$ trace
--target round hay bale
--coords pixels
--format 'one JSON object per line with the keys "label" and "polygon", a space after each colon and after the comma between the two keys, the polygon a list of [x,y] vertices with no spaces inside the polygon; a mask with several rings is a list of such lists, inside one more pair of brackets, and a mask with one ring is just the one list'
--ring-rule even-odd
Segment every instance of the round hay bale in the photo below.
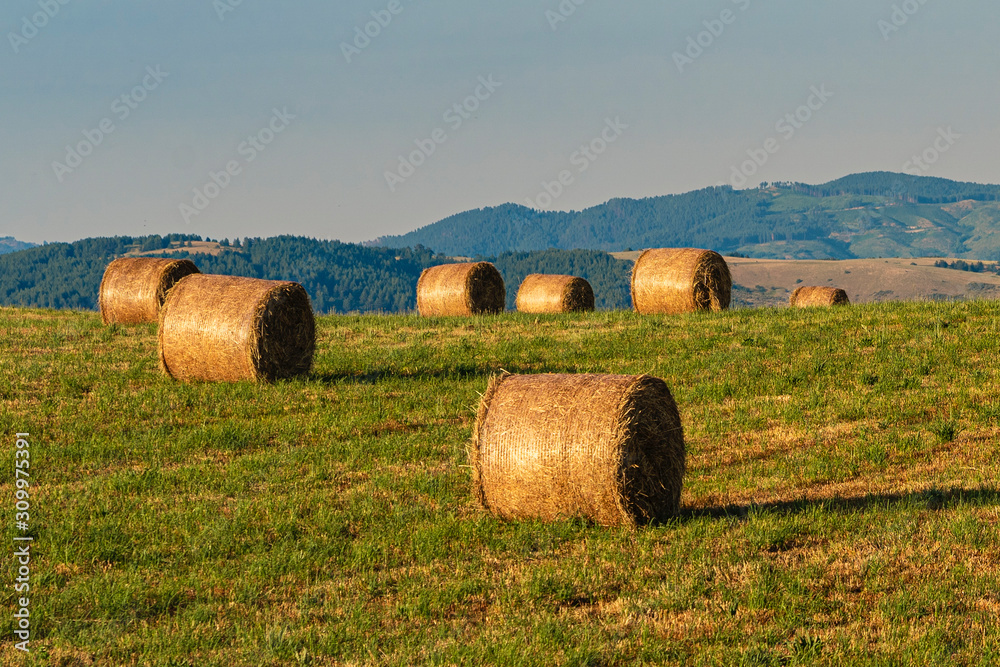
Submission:
{"label": "round hay bale", "polygon": [[731,297],[732,281],[728,265],[720,255],[712,251],[696,249],[652,249],[644,252],[635,263],[632,274],[631,289],[633,305],[636,311],[642,314],[678,314],[699,311],[721,311],[729,307]]}
{"label": "round hay bale", "polygon": [[595,297],[589,282],[582,278],[564,275],[530,274],[523,280],[517,293],[516,306],[517,311],[528,313],[560,313],[594,311],[595,307]]}
{"label": "round hay bale", "polygon": [[484,314],[496,314],[504,311],[506,303],[506,290],[502,276],[492,263],[484,262],[440,265],[425,269],[420,276],[417,287],[417,306],[421,316],[466,316]]}
{"label": "round hay bale", "polygon": [[137,257],[116,259],[106,267],[99,290],[99,307],[103,324],[127,324],[154,323],[158,321],[160,310],[168,292],[178,280],[186,276],[200,272],[194,263],[186,259],[148,258]]}
{"label": "round hay bale", "polygon": [[594,375],[504,375],[493,377],[480,404],[469,454],[473,471],[474,492],[482,507],[505,519],[584,517],[599,524],[633,526],[674,516],[678,511],[685,464],[685,448],[678,410],[665,381],[650,376]]}
{"label": "round hay bale", "polygon": [[790,297],[790,307],[796,307],[850,305],[849,297],[843,289],[824,286],[803,286],[794,290]]}
{"label": "round hay bale", "polygon": [[189,276],[178,282],[170,292],[160,314],[159,347],[160,365],[164,372],[179,380],[235,381],[242,380],[269,381],[306,374],[310,371],[315,347],[315,322],[309,298],[304,288],[298,283],[237,277],[199,274]]}

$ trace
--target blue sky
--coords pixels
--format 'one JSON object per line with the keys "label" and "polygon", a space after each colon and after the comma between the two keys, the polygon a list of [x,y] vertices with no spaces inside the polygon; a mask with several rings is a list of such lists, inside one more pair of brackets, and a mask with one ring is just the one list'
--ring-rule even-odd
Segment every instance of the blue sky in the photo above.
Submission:
{"label": "blue sky", "polygon": [[1000,22],[1000,3],[983,0],[837,0],[682,0],[675,2],[584,0],[511,0],[493,3],[446,0],[301,0],[283,3],[238,0],[8,0],[0,10],[0,178],[3,200],[0,234],[36,242],[119,234],[192,233],[216,238],[297,234],[355,242],[408,231],[464,210],[513,202],[563,210],[586,208],[612,198],[659,196],[724,183],[753,186],[765,179],[821,183],[856,171],[889,170],[1000,184],[996,27]]}

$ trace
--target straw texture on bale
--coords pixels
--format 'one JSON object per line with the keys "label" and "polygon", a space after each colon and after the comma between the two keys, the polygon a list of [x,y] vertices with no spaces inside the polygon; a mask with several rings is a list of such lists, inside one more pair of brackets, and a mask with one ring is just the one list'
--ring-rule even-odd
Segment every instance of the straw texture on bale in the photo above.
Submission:
{"label": "straw texture on bale", "polygon": [[678,511],[685,464],[685,449],[679,413],[665,381],[650,376],[594,375],[504,375],[492,378],[480,405],[469,452],[475,494],[483,508],[505,519],[552,519],[580,516],[599,524],[633,526],[674,516]]}
{"label": "straw texture on bale", "polygon": [[651,249],[642,254],[633,267],[631,290],[633,305],[636,311],[642,314],[678,314],[699,311],[721,311],[729,307],[731,297],[732,281],[728,265],[720,255],[712,251],[696,249]]}
{"label": "straw texture on bale", "polygon": [[564,275],[530,274],[523,280],[517,293],[516,308],[519,312],[532,313],[559,313],[592,311],[595,307],[595,297],[589,282],[582,278]]}
{"label": "straw texture on bale", "polygon": [[845,289],[823,286],[803,286],[794,290],[790,297],[790,306],[795,307],[849,305],[850,301]]}
{"label": "straw texture on bale", "polygon": [[111,262],[105,270],[99,292],[99,307],[103,324],[133,324],[158,322],[160,310],[168,292],[180,278],[200,272],[194,263],[186,259],[178,260],[162,258],[120,258]]}
{"label": "straw texture on bale", "polygon": [[310,371],[315,347],[315,322],[308,294],[299,283],[236,277],[198,274],[186,277],[171,290],[161,312],[159,336],[159,353],[161,369],[177,380],[235,381],[242,380],[270,381],[306,374]]}
{"label": "straw texture on bale", "polygon": [[503,312],[506,304],[506,290],[502,276],[492,263],[485,262],[441,265],[425,269],[419,279],[417,289],[417,304],[419,313],[423,316],[466,316],[484,314],[494,314]]}

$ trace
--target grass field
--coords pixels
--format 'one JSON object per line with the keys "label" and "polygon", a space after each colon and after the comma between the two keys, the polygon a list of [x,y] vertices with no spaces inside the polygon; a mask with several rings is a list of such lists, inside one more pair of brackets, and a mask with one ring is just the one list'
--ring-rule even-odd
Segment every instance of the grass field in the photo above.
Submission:
{"label": "grass field", "polygon": [[[1,661],[6,665],[512,665],[1000,665],[1000,302],[877,304],[830,310],[738,310],[720,314],[667,318],[620,313],[427,320],[412,316],[319,317],[319,349],[312,378],[276,384],[178,384],[157,371],[155,327],[102,327],[96,313],[0,309],[0,419],[4,468],[0,493],[6,508]],[[498,372],[648,373],[667,379],[681,411],[689,455],[682,514],[673,521],[631,532],[569,520],[550,524],[498,522],[473,506],[465,450],[480,393]],[[14,451],[16,432],[31,433],[31,654],[14,650]]]}

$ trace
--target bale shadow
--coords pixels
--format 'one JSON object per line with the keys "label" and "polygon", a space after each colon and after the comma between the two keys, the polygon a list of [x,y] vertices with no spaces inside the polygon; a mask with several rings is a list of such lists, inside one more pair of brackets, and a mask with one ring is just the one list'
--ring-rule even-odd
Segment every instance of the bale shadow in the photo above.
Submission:
{"label": "bale shadow", "polygon": [[566,373],[577,373],[576,369],[560,367],[530,367],[506,365],[502,368],[492,366],[488,367],[472,364],[460,364],[448,368],[434,369],[395,370],[383,369],[366,372],[312,373],[308,380],[326,385],[345,384],[343,383],[374,385],[393,378],[399,378],[411,380],[443,379],[462,380],[478,379],[483,380],[504,371],[515,374]]}
{"label": "bale shadow", "polygon": [[467,379],[481,377],[487,377],[493,372],[467,367],[456,367],[451,369],[404,371],[395,371],[385,369],[367,372],[343,373],[315,373],[309,376],[310,381],[326,385],[346,384],[375,385],[392,378],[402,378],[415,380],[434,379]]}
{"label": "bale shadow", "polygon": [[977,506],[1000,506],[1000,490],[993,488],[944,490],[931,488],[923,491],[897,494],[868,494],[864,496],[846,497],[835,496],[830,498],[760,503],[735,504],[724,506],[696,508],[682,508],[673,520],[688,521],[705,518],[714,519],[736,519],[743,520],[752,513],[763,513],[791,515],[810,511],[818,507],[828,512],[855,513],[875,509],[892,509],[901,506],[936,511],[962,503]]}

